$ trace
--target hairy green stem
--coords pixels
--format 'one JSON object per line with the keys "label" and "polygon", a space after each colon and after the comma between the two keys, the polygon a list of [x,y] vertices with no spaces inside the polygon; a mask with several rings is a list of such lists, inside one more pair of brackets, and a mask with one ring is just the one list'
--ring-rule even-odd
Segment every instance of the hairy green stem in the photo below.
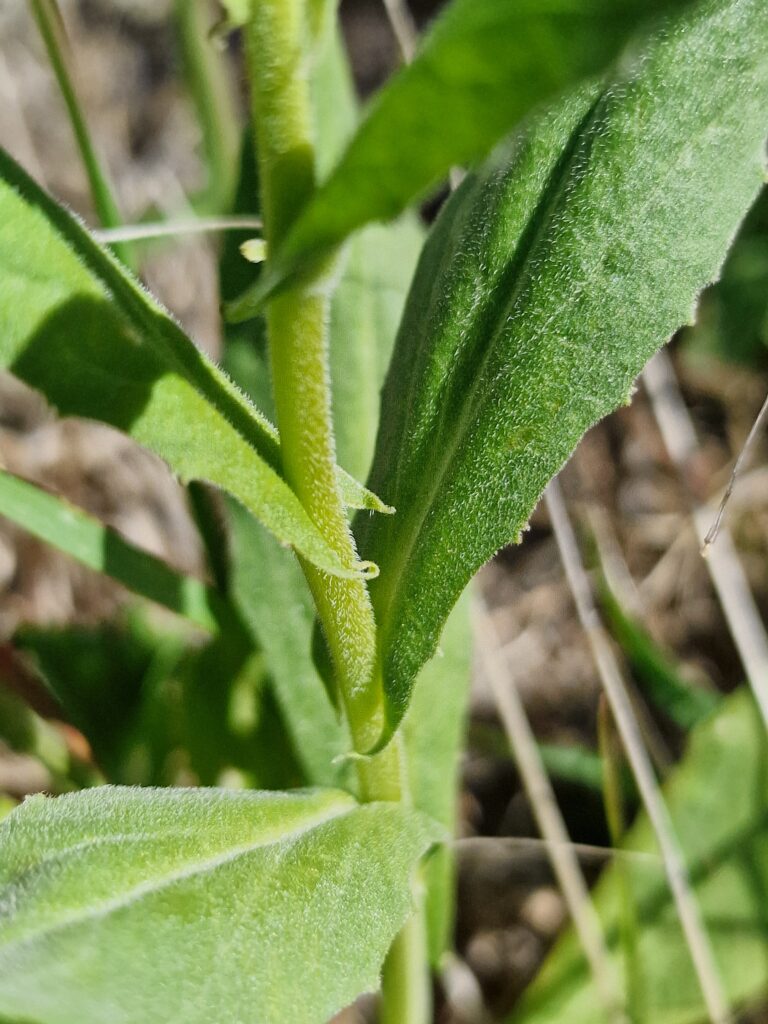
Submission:
{"label": "hairy green stem", "polygon": [[[358,559],[336,480],[335,440],[332,428],[327,333],[330,300],[326,283],[318,279],[298,284],[269,302],[267,321],[274,396],[285,476],[328,541],[350,565]],[[306,0],[253,0],[246,38],[260,176],[264,232],[268,254],[277,251],[292,223],[314,189],[314,165],[306,52],[309,19]],[[365,580],[333,578],[302,561],[332,658],[335,675],[356,751],[367,751],[379,740],[384,722],[381,682],[375,674],[376,628]],[[426,1024],[430,1018],[429,980],[422,910],[420,906],[395,940],[385,966],[382,989],[384,1020],[399,1024]],[[360,799],[400,801],[408,798],[400,737],[396,737],[381,754],[358,761]]]}
{"label": "hairy green stem", "polygon": [[[122,224],[122,218],[107,173],[101,165],[82,112],[74,85],[68,43],[63,21],[56,0],[31,0],[31,8],[47,51],[50,62],[69,116],[75,138],[86,173],[95,210],[103,228],[113,228]],[[117,242],[112,247],[119,259],[128,266],[133,268],[134,264],[131,247]]]}
{"label": "hairy green stem", "polygon": [[[295,287],[271,301],[267,317],[273,388],[285,476],[326,539],[349,565],[359,562],[337,485],[335,447],[331,416],[327,342],[328,296],[324,282],[309,282]],[[247,42],[259,166],[265,236],[269,252],[275,251],[314,187],[314,154],[311,136],[310,106],[305,57],[306,10],[303,0],[254,0]],[[356,749],[365,751],[377,741],[383,722],[380,689],[373,681],[375,624],[364,578],[345,580],[331,577],[302,562],[326,637]]]}

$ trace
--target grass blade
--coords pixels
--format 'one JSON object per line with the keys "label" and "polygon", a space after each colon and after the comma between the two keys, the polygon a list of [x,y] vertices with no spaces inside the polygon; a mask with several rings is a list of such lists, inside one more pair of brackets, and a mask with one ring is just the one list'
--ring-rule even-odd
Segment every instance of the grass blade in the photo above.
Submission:
{"label": "grass blade", "polygon": [[[87,176],[96,212],[103,227],[109,229],[117,228],[123,221],[107,173],[102,167],[84,117],[74,84],[71,64],[72,59],[63,21],[56,0],[31,0],[31,8],[47,50],[50,62],[59,86],[60,91],[68,112],[76,141]],[[112,247],[120,260],[128,266],[134,266],[131,249],[119,240]]]}
{"label": "grass blade", "polygon": [[222,612],[222,602],[214,590],[195,578],[177,572],[161,560],[126,541],[120,534],[65,500],[0,469],[0,513],[24,530],[68,555],[89,568],[109,576],[133,592],[166,607],[208,632],[217,632],[217,616]]}

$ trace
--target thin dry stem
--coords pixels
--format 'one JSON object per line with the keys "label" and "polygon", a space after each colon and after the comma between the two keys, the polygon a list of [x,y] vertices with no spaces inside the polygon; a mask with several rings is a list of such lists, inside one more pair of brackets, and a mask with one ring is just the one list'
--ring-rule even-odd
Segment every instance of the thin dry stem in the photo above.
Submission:
{"label": "thin dry stem", "polygon": [[750,430],[746,440],[735,462],[727,487],[721,500],[715,520],[705,536],[702,546],[702,554],[707,555],[710,547],[715,541],[721,529],[725,512],[742,469],[751,453],[757,437],[762,430],[768,418],[768,396],[767,396]]}
{"label": "thin dry stem", "polygon": [[389,22],[405,63],[410,63],[414,56],[418,42],[418,31],[408,6],[406,0],[383,0]]}
{"label": "thin dry stem", "polygon": [[225,216],[223,217],[203,217],[172,221],[150,222],[141,224],[123,225],[113,228],[93,230],[92,234],[99,242],[110,243],[126,241],[135,241],[202,233],[212,233],[239,230],[259,230],[263,227],[261,219],[249,216]]}
{"label": "thin dry stem", "polygon": [[596,608],[589,579],[582,563],[578,545],[557,479],[549,484],[545,498],[557,544],[581,623],[589,642],[603,688],[607,698],[645,809],[656,837],[669,884],[710,1020],[715,1024],[728,1024],[732,1019],[709,938],[691,884],[685,861],[644,744],[638,722],[615,655]]}
{"label": "thin dry stem", "polygon": [[[450,844],[458,850],[476,848],[494,853],[498,851],[514,853],[522,853],[532,851],[548,853],[551,848],[559,844],[546,838],[511,836],[478,836],[459,837]],[[573,852],[579,861],[602,864],[615,861],[657,866],[661,864],[660,855],[650,852],[626,850],[620,848],[599,846],[569,841],[564,845]]]}
{"label": "thin dry stem", "polygon": [[538,752],[535,739],[517,690],[500,648],[498,636],[482,599],[477,597],[473,606],[473,615],[479,656],[492,690],[528,797],[556,877],[588,962],[607,1018],[613,1022],[625,1021],[620,992],[610,961],[600,925],[566,827]]}
{"label": "thin dry stem", "polygon": [[[768,638],[730,532],[724,524],[720,531],[718,544],[710,547],[705,562],[743,666],[760,708],[764,722],[768,725]],[[660,351],[648,364],[642,377],[666,448],[683,481],[688,479],[692,462],[699,450],[693,423],[684,402],[671,361],[666,352]],[[707,506],[698,502],[687,487],[693,520],[700,545],[705,544],[712,515]]]}

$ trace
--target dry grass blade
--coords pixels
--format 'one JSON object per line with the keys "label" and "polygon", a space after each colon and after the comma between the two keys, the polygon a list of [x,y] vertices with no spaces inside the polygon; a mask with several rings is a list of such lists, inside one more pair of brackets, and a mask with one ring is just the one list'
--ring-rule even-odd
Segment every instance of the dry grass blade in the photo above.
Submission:
{"label": "dry grass blade", "polygon": [[742,469],[750,454],[756,439],[768,418],[768,396],[767,396],[752,426],[745,442],[736,460],[714,522],[707,532],[702,545],[702,554],[707,555],[711,546],[715,541],[721,529],[725,512]]}
{"label": "dry grass blade", "polygon": [[607,1019],[616,1024],[625,1020],[620,992],[610,962],[599,923],[579,863],[536,746],[536,742],[519,696],[502,653],[495,629],[481,598],[477,598],[473,607],[473,616],[479,657],[492,690],[528,797],[556,877],[594,978]]}
{"label": "dry grass blade", "polygon": [[619,666],[595,604],[590,583],[582,562],[577,542],[557,479],[549,484],[545,498],[555,537],[580,620],[589,641],[597,669],[645,809],[657,840],[670,888],[708,1012],[712,1024],[728,1024],[732,1019],[709,938],[690,881],[688,871],[651,764]]}
{"label": "dry grass blade", "polygon": [[[729,530],[722,525],[717,544],[709,546],[706,564],[741,661],[760,708],[764,722],[768,725],[768,637]],[[684,402],[669,355],[662,350],[648,364],[642,376],[662,437],[670,457],[684,483],[689,479],[692,461],[698,450],[698,444],[692,421]],[[705,546],[711,520],[711,511],[687,489],[689,496],[693,521],[700,544]]]}
{"label": "dry grass blade", "polygon": [[418,41],[418,32],[411,13],[405,0],[383,0],[389,22],[405,63],[410,63],[415,53]]}

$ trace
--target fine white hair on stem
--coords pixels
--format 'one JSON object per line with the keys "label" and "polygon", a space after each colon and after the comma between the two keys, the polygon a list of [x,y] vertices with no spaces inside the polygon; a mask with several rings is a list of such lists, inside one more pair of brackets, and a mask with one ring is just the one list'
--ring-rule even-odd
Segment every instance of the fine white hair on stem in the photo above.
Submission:
{"label": "fine white hair on stem", "polygon": [[476,595],[473,604],[473,619],[479,659],[491,689],[534,816],[545,843],[550,862],[594,978],[597,990],[608,1020],[612,1022],[626,1021],[621,995],[594,906],[550,782],[540,758],[532,730],[503,652],[493,623],[481,595]]}
{"label": "fine white hair on stem", "polygon": [[575,534],[563,499],[558,480],[554,479],[547,488],[545,499],[553,531],[582,627],[586,633],[604,692],[609,704],[646,812],[658,844],[671,892],[709,1016],[713,1024],[729,1024],[732,1019],[709,938],[691,883],[685,860],[654,773],[619,665],[595,604],[589,579],[583,564]]}
{"label": "fine white hair on stem", "polygon": [[[768,724],[768,638],[730,532],[723,524],[717,544],[709,546],[705,562],[749,683],[755,695],[764,723]],[[662,350],[645,367],[643,379],[664,444],[684,484],[688,481],[693,460],[699,450],[693,422],[683,399],[671,361],[667,353]],[[692,517],[699,543],[704,546],[709,530],[711,511],[686,487],[691,506]]]}
{"label": "fine white hair on stem", "polygon": [[262,222],[260,218],[249,216],[229,216],[225,217],[193,218],[181,220],[173,220],[140,224],[124,225],[113,228],[92,230],[92,234],[98,241],[107,244],[179,236],[189,234],[211,233],[238,230],[258,230],[262,228]]}

